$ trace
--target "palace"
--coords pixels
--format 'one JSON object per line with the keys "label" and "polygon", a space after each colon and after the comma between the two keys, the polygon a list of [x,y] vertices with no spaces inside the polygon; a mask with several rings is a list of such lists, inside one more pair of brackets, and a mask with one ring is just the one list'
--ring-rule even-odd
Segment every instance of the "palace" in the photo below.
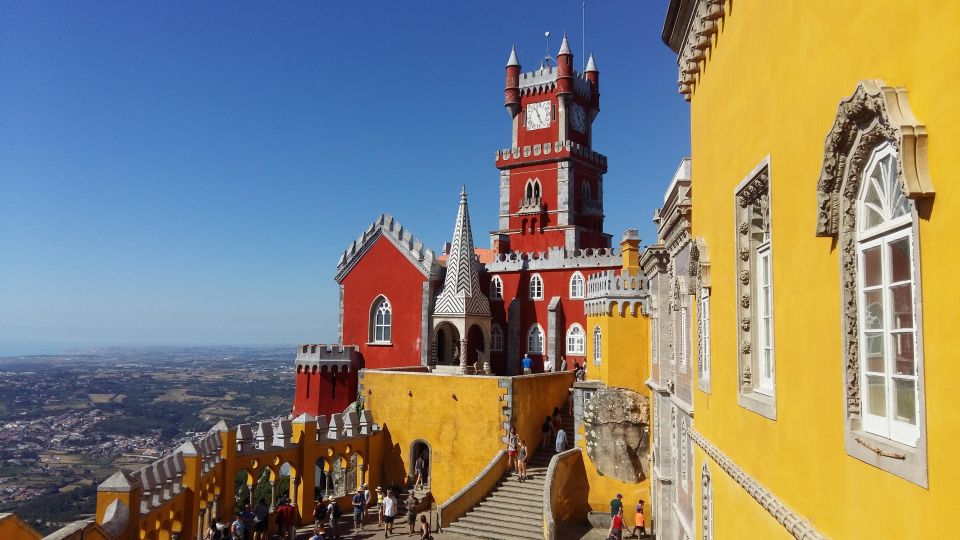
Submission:
{"label": "palace", "polygon": [[[99,486],[96,516],[55,533],[55,539],[199,539],[210,522],[262,497],[273,512],[281,496],[294,501],[300,525],[312,524],[313,501],[331,499],[348,511],[351,493],[364,484],[417,494],[433,528],[479,538],[555,538],[565,527],[609,525],[611,497],[622,493],[627,526],[635,525],[634,505],[644,500],[646,525],[659,539],[820,538],[949,538],[960,468],[952,453],[960,422],[950,389],[960,370],[949,354],[960,347],[957,287],[952,284],[952,255],[960,237],[960,198],[952,194],[951,164],[960,159],[960,102],[949,90],[958,77],[960,3],[937,0],[919,6],[894,0],[786,2],[734,0],[670,0],[661,39],[677,56],[679,93],[690,103],[692,157],[681,157],[654,216],[657,240],[643,247],[635,229],[623,232],[616,247],[604,227],[603,181],[608,159],[592,149],[593,122],[599,112],[599,72],[593,55],[579,74],[565,36],[557,56],[524,73],[515,49],[506,64],[505,105],[511,125],[509,146],[495,153],[499,177],[499,219],[488,249],[475,247],[466,191],[461,189],[450,243],[436,253],[390,216],[383,213],[344,250],[335,269],[340,292],[338,343],[298,345],[292,371],[297,387],[289,419],[231,426],[221,421],[207,435],[138,470],[119,471]],[[530,479],[521,484],[510,469],[507,442],[512,429],[528,444]],[[13,515],[0,515],[0,538],[39,538]],[[572,444],[558,449],[541,437],[544,421],[556,419]],[[423,486],[414,485],[417,458],[426,461]],[[575,378],[574,364],[586,366],[585,377]]]}

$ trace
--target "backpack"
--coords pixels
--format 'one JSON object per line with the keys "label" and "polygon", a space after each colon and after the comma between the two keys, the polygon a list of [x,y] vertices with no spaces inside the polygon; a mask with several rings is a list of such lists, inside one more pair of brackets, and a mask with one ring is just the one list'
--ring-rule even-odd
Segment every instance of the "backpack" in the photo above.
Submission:
{"label": "backpack", "polygon": [[321,504],[316,506],[314,512],[314,516],[315,520],[322,520],[326,519],[327,515],[327,509],[325,505]]}
{"label": "backpack", "polygon": [[342,515],[342,511],[340,509],[338,505],[335,505],[333,511],[333,516],[335,519],[339,519]]}

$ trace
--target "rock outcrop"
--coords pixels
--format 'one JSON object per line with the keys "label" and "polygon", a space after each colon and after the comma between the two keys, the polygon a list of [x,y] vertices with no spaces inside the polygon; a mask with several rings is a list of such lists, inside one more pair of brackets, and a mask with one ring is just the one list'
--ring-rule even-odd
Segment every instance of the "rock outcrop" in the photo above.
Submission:
{"label": "rock outcrop", "polygon": [[606,387],[597,391],[587,404],[583,418],[588,456],[601,474],[612,477],[624,482],[637,483],[645,479],[648,475],[647,468],[649,448],[649,432],[650,406],[648,398],[634,391],[626,389]]}

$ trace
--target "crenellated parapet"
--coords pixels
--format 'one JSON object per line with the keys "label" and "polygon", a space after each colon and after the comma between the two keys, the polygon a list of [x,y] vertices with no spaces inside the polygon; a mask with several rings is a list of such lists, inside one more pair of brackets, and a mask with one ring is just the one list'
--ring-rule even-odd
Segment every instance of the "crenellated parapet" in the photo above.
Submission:
{"label": "crenellated parapet", "polygon": [[387,214],[381,214],[347,249],[342,252],[337,264],[336,281],[340,283],[353,267],[379,238],[383,237],[389,239],[426,277],[435,277],[439,275],[441,268],[437,260],[435,253],[391,216]]}
{"label": "crenellated parapet", "polygon": [[[546,66],[533,71],[519,74],[519,88],[521,96],[535,95],[552,92],[556,89],[558,76],[558,66]],[[591,98],[594,91],[590,83],[585,74],[575,71],[572,78],[573,82],[573,92],[587,99]]]}
{"label": "crenellated parapet", "polygon": [[635,315],[641,307],[644,312],[648,311],[649,290],[646,276],[640,272],[633,274],[626,271],[618,274],[613,269],[591,274],[587,277],[586,299],[584,304],[584,308],[587,315],[609,315],[614,308],[622,315],[628,312]]}
{"label": "crenellated parapet", "polygon": [[494,260],[486,264],[486,272],[501,272],[525,270],[533,271],[559,269],[578,269],[603,268],[615,266],[619,266],[621,261],[620,256],[614,248],[588,248],[570,250],[563,247],[556,247],[542,252],[522,252],[518,251],[497,254]]}
{"label": "crenellated parapet", "polygon": [[531,145],[526,145],[522,147],[505,148],[496,151],[495,162],[496,166],[501,169],[508,169],[515,166],[528,165],[532,162],[525,158],[536,157],[543,157],[544,160],[551,159],[577,157],[587,163],[595,166],[603,172],[607,171],[607,157],[585,146],[571,140],[564,140]]}
{"label": "crenellated parapet", "polygon": [[[222,520],[231,518],[238,496],[237,481],[246,486],[244,503],[253,504],[253,487],[263,482],[269,482],[271,500],[267,502],[272,512],[281,496],[297,502],[298,524],[312,523],[314,488],[319,482],[316,471],[319,467],[336,475],[338,484],[347,492],[332,494],[344,510],[350,506],[348,494],[365,482],[375,487],[379,480],[383,454],[382,433],[369,411],[316,418],[304,413],[295,419],[277,419],[239,425],[232,428],[222,421],[202,437],[187,440],[172,453],[131,472],[119,471],[98,487],[96,524],[91,524],[112,540],[137,540],[156,537],[161,532],[179,534],[181,538],[197,538],[199,531],[204,531],[213,516]],[[346,485],[346,469],[355,465],[356,469],[356,486]],[[289,492],[280,492],[277,482],[281,476],[289,476]]]}
{"label": "crenellated parapet", "polygon": [[358,347],[353,345],[319,344],[303,344],[298,346],[295,364],[297,373],[347,372],[360,370],[360,355]]}

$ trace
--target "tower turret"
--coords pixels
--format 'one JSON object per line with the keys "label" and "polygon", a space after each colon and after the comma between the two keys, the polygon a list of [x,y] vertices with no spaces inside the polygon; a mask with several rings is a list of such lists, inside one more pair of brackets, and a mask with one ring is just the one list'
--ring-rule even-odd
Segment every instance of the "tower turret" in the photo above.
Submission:
{"label": "tower turret", "polygon": [[587,81],[592,85],[593,89],[590,100],[591,120],[596,117],[596,115],[599,111],[599,72],[594,59],[593,53],[591,52],[586,66],[584,75]]}
{"label": "tower turret", "polygon": [[564,34],[560,49],[557,55],[557,96],[571,94],[573,85],[573,55],[569,47],[566,34]]}
{"label": "tower turret", "polygon": [[505,101],[505,106],[512,119],[515,118],[520,110],[519,81],[520,70],[521,68],[515,48],[513,47],[510,54],[506,68]]}

